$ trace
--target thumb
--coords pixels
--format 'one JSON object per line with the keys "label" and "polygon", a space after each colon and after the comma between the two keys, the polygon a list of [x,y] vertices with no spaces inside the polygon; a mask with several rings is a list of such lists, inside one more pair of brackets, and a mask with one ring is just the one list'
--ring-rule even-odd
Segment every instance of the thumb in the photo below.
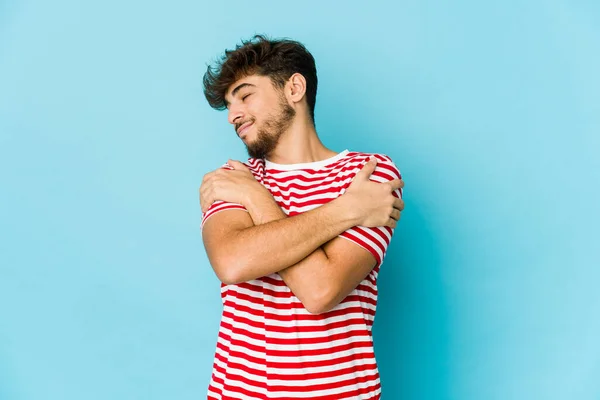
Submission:
{"label": "thumb", "polygon": [[357,174],[358,175],[365,179],[369,179],[370,175],[375,171],[377,164],[377,158],[373,156],[370,157],[370,158],[365,164],[362,168]]}

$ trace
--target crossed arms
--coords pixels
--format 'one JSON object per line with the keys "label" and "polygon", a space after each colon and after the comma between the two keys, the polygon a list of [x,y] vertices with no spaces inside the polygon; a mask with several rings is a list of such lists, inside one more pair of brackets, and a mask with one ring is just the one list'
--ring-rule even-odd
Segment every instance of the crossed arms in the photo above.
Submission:
{"label": "crossed arms", "polygon": [[403,183],[399,178],[385,183],[370,182],[369,177],[375,168],[376,162],[369,162],[356,176],[345,194],[319,207],[301,214],[289,217],[284,213],[267,190],[255,180],[251,173],[242,163],[230,162],[234,170],[218,170],[206,175],[200,189],[201,203],[204,212],[215,199],[242,204],[248,212],[241,210],[231,210],[218,212],[207,219],[203,227],[202,236],[209,260],[218,278],[226,284],[243,282],[274,273],[279,273],[285,283],[310,313],[322,313],[330,310],[345,298],[369,273],[376,263],[375,257],[367,250],[337,235],[357,225],[370,227],[383,226],[394,228],[404,206],[403,201],[393,196],[393,191],[403,187]]}

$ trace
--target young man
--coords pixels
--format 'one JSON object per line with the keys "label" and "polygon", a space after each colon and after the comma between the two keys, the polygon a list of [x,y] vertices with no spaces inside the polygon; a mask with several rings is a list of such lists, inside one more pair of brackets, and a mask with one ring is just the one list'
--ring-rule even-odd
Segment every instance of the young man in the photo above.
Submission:
{"label": "young man", "polygon": [[317,137],[314,120],[317,79],[314,59],[301,43],[289,40],[273,40],[258,35],[225,54],[216,69],[209,67],[204,77],[205,96],[214,109],[228,109],[228,119],[247,148],[250,157],[246,163],[230,160],[222,167],[205,175],[199,191],[202,210],[202,237],[209,260],[221,284],[223,311],[207,399],[236,399],[379,399],[381,390],[371,333],[377,299],[377,275],[404,204],[401,199],[403,184],[399,170],[388,156],[344,150],[338,153],[326,148]]}

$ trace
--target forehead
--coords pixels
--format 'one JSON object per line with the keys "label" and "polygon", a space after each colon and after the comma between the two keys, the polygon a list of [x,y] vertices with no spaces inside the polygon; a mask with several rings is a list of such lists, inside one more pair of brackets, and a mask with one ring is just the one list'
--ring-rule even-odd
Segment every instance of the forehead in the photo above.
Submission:
{"label": "forehead", "polygon": [[250,88],[259,89],[265,87],[270,84],[270,78],[265,76],[253,75],[241,78],[229,86],[225,95],[225,102],[228,106],[231,98],[236,96],[242,89],[246,88]]}

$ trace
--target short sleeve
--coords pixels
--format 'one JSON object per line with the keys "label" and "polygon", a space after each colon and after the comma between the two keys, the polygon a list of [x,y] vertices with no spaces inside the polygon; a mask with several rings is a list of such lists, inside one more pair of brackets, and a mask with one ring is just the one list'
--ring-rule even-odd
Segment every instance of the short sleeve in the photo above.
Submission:
{"label": "short sleeve", "polygon": [[[390,244],[394,229],[387,227],[371,227],[356,226],[342,233],[339,236],[352,241],[372,253],[377,262],[375,268],[378,268],[383,262],[389,244]],[[402,179],[401,173],[390,157],[382,154],[373,154],[377,159],[378,162],[374,172],[371,175],[370,180],[376,182],[387,182],[394,179]],[[403,195],[403,189],[394,190],[394,196],[401,199]],[[369,160],[366,157],[365,162]]]}
{"label": "short sleeve", "polygon": [[[216,200],[202,216],[201,229],[203,228],[205,223],[208,218],[217,213],[221,211],[235,209],[239,209],[248,212],[246,208],[242,205],[237,203],[232,203],[224,201]],[[228,164],[224,164],[221,168],[230,169],[234,169]]]}
{"label": "short sleeve", "polygon": [[239,209],[248,212],[246,208],[243,205],[235,203],[231,203],[223,201],[215,201],[209,208],[206,213],[204,213],[202,217],[201,227],[202,229],[207,219],[211,216],[221,211],[235,209]]}

